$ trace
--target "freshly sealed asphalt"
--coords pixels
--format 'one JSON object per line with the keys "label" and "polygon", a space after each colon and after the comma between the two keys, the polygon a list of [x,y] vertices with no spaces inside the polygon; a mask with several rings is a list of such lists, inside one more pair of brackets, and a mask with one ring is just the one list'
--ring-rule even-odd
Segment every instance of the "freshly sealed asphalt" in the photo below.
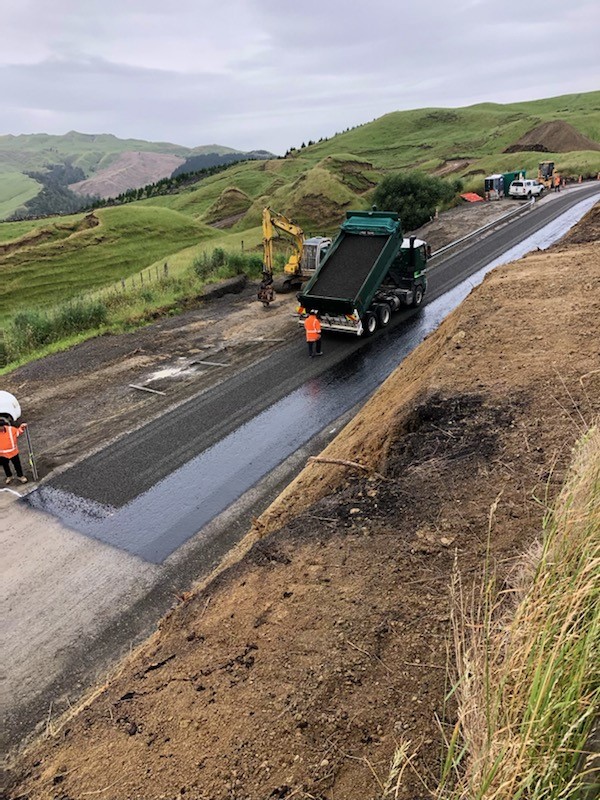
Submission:
{"label": "freshly sealed asphalt", "polygon": [[323,358],[308,359],[302,335],[219,385],[188,400],[160,418],[136,430],[43,484],[26,498],[28,503],[60,517],[67,525],[151,561],[160,562],[269,471],[332,421],[370,394],[398,363],[451,308],[435,302],[435,320],[431,319],[434,301],[581,201],[598,192],[597,184],[553,197],[550,202],[540,204],[454,255],[432,259],[426,301],[422,309],[396,313],[389,327],[369,339],[332,335],[325,337]]}

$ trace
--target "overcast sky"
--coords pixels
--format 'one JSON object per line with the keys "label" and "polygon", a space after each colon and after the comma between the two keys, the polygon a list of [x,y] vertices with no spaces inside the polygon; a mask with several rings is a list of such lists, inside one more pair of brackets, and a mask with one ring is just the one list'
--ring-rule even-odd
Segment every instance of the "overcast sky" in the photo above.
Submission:
{"label": "overcast sky", "polygon": [[303,0],[33,0],[0,0],[0,133],[111,133],[121,137],[173,142],[189,146],[218,143],[244,150],[267,149],[276,153],[397,110],[430,106],[461,106],[486,101],[504,103],[600,89],[599,49],[600,5],[597,0]]}

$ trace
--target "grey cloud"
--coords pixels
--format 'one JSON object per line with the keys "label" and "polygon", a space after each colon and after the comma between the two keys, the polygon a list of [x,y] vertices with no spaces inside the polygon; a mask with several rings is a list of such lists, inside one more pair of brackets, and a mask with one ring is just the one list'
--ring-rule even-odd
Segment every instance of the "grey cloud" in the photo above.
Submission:
{"label": "grey cloud", "polygon": [[[138,2],[54,0],[51,11],[45,0],[30,0],[27,12],[31,64],[10,63],[0,47],[0,131],[16,133],[42,129],[59,134],[71,128],[195,145],[215,141],[246,149],[263,147],[277,152],[398,109],[437,105],[452,106],[488,101],[508,102],[596,88],[598,79],[595,34],[598,13],[595,2],[575,0],[567,6],[557,0],[504,0],[502,5],[486,0],[407,2],[380,0],[358,5],[338,0],[304,0],[296,5],[269,0],[232,0],[222,5],[194,0],[180,0],[172,11],[162,0]],[[8,39],[22,35],[25,15],[14,14],[4,27]]]}

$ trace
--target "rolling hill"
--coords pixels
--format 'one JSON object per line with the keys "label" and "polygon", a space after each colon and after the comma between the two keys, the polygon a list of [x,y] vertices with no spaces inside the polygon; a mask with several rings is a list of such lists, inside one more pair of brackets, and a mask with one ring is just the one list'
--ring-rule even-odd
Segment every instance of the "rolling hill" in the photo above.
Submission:
{"label": "rolling hill", "polygon": [[[0,277],[19,274],[19,281],[4,284],[8,289],[2,314],[5,318],[29,300],[22,290],[28,284],[36,288],[29,299],[43,306],[90,288],[95,288],[167,258],[174,271],[186,271],[200,252],[217,246],[232,249],[261,248],[261,211],[267,204],[298,222],[308,234],[329,233],[336,228],[348,208],[368,208],[373,189],[387,173],[415,169],[463,180],[465,189],[479,189],[486,174],[524,168],[535,177],[539,160],[554,158],[558,172],[567,177],[595,177],[600,171],[600,91],[507,105],[486,103],[458,109],[423,109],[395,112],[328,139],[290,152],[285,158],[246,161],[167,194],[95,212],[102,224],[88,231],[70,231],[66,240],[60,242],[54,229],[62,227],[63,219],[0,224],[0,242],[18,241],[18,247],[0,252]],[[79,162],[105,164],[117,157],[99,156],[94,137],[84,137]],[[48,236],[28,239],[28,231],[50,229]],[[180,147],[165,145],[172,155],[182,157]],[[147,152],[158,152],[161,145],[147,142]],[[67,281],[55,281],[50,275],[69,274]],[[67,143],[61,141],[58,156],[64,158]],[[531,150],[531,135],[543,150]],[[49,137],[43,137],[38,145],[50,148]],[[518,142],[523,149],[508,153]],[[161,235],[153,237],[154,224]],[[146,246],[146,234],[154,244]],[[9,164],[14,173],[16,161]]]}
{"label": "rolling hill", "polygon": [[[0,220],[8,218],[36,196],[42,190],[43,178],[55,166],[67,167],[77,177],[60,185],[78,194],[105,197],[115,196],[128,189],[141,187],[171,175],[176,168],[185,165],[191,158],[199,163],[198,169],[218,163],[249,158],[268,158],[272,155],[263,151],[248,154],[217,144],[211,144],[190,148],[170,143],[118,138],[110,134],[86,134],[72,131],[62,136],[42,134],[0,136]],[[48,214],[60,209],[49,209]]]}

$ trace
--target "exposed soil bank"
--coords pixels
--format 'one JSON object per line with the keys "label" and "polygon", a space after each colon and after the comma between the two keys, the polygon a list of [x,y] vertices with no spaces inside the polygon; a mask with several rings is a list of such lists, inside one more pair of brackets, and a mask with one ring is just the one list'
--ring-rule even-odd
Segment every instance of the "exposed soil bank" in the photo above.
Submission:
{"label": "exposed soil bank", "polygon": [[563,244],[497,270],[395,372],[322,456],[360,462],[373,472],[327,463],[310,463],[248,534],[246,555],[173,609],[158,631],[81,710],[34,747],[15,766],[10,797],[72,799],[90,796],[120,798],[309,798],[359,800],[379,797],[397,742],[408,738],[415,755],[405,777],[400,798],[425,797],[440,765],[440,727],[453,724],[453,708],[444,705],[449,628],[448,585],[455,560],[467,579],[476,579],[485,559],[490,507],[498,501],[491,529],[492,558],[503,570],[540,530],[546,502],[556,494],[580,430],[600,411],[600,375],[597,362],[600,321],[600,250],[597,246],[599,211],[596,207]]}

